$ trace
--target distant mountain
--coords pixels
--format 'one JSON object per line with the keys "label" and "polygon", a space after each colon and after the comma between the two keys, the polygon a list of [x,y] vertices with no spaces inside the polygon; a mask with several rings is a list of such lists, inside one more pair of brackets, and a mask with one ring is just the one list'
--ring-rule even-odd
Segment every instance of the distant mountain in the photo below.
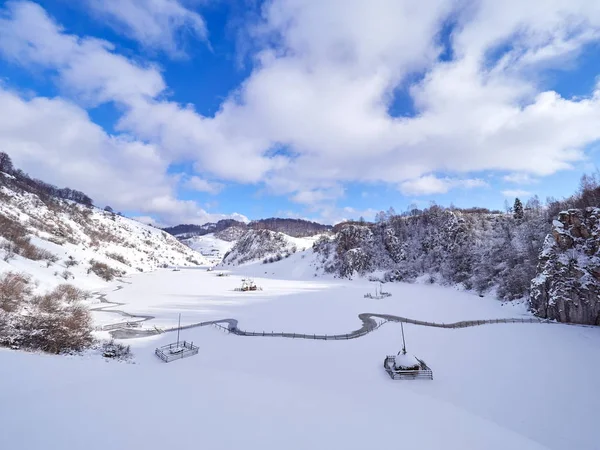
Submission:
{"label": "distant mountain", "polygon": [[211,233],[216,233],[233,226],[238,226],[243,228],[247,227],[245,223],[231,219],[225,219],[214,223],[207,223],[202,225],[188,224],[182,224],[171,227],[164,228],[163,230],[168,233],[181,239],[188,238],[194,236],[202,236]]}
{"label": "distant mountain", "polygon": [[[308,237],[323,233],[332,230],[331,226],[325,225],[310,221],[299,219],[269,218],[253,221],[247,224],[242,222],[231,219],[222,220],[215,223],[207,223],[202,225],[184,224],[172,227],[164,228],[165,231],[181,239],[185,239],[195,236],[201,236],[212,233],[225,236],[233,235],[237,240],[245,231],[252,230],[267,230],[286,234],[292,237]],[[236,228],[236,232],[228,234],[222,232],[232,227]],[[230,237],[224,240],[232,240]]]}

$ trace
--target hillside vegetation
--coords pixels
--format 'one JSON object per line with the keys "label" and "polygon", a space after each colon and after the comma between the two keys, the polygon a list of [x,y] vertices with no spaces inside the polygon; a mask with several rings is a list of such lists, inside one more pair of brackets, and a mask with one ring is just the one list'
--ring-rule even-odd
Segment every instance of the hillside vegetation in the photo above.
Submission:
{"label": "hillside vegetation", "polygon": [[6,154],[0,153],[0,262],[0,344],[56,352],[81,349],[91,342],[91,322],[88,311],[83,302],[90,300],[90,290],[103,287],[116,278],[132,273],[144,272],[167,266],[192,266],[207,263],[200,254],[187,247],[166,232],[93,206],[90,197],[67,188],[60,189],[29,177],[14,167]]}

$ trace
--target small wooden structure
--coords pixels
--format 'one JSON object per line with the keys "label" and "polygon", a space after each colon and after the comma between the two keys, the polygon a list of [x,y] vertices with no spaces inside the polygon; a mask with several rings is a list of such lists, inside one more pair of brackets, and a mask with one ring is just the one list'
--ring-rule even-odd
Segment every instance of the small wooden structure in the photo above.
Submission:
{"label": "small wooden structure", "polygon": [[379,289],[379,293],[376,285],[375,292],[375,296],[370,293],[365,294],[363,298],[376,299],[381,299],[389,297],[393,294],[383,291],[381,284],[380,283]]}
{"label": "small wooden structure", "polygon": [[180,342],[169,344],[155,349],[155,353],[159,358],[165,362],[170,362],[177,359],[180,359],[195,355],[199,352],[199,347],[194,345],[193,342],[182,341]]}
{"label": "small wooden structure", "polygon": [[252,279],[244,279],[246,278],[242,279],[242,286],[239,288],[237,288],[234,290],[244,292],[251,291],[255,291],[262,290],[262,288],[260,288],[256,285]]}
{"label": "small wooden structure", "polygon": [[401,323],[403,343],[403,348],[396,356],[390,355],[386,356],[383,364],[384,368],[390,377],[395,380],[433,379],[433,371],[428,367],[424,361],[414,356],[407,354],[406,350],[404,334],[402,321]]}
{"label": "small wooden structure", "polygon": [[179,314],[179,320],[177,332],[177,342],[166,345],[155,349],[155,355],[165,362],[170,362],[177,359],[181,359],[198,354],[199,350],[199,347],[194,345],[193,342],[181,341],[179,340],[180,332],[180,324],[181,314]]}
{"label": "small wooden structure", "polygon": [[384,363],[384,368],[390,377],[395,380],[403,380],[426,379],[433,380],[433,371],[427,366],[425,362],[415,357],[414,358],[418,363],[406,368],[402,366],[402,363],[398,364],[396,361],[396,356],[405,356],[407,355],[386,356]]}

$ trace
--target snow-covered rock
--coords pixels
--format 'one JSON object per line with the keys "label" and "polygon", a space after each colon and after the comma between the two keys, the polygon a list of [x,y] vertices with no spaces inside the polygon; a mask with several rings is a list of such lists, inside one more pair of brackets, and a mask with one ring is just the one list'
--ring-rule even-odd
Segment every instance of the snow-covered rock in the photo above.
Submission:
{"label": "snow-covered rock", "polygon": [[539,261],[537,276],[532,280],[530,305],[533,311],[541,317],[566,322],[600,325],[600,208],[586,208],[585,210],[573,209],[561,212],[558,219],[554,221],[552,233],[547,236]]}
{"label": "snow-covered rock", "polygon": [[317,237],[295,238],[281,233],[268,230],[249,230],[235,243],[231,249],[225,256],[222,263],[224,265],[238,265],[255,261],[261,261],[266,264],[267,263],[278,261],[300,251],[310,248]]}

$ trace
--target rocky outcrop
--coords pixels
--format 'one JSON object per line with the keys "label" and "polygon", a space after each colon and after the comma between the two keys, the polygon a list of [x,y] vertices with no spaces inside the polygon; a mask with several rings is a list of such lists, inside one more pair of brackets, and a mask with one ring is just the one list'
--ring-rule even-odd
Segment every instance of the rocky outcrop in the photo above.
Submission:
{"label": "rocky outcrop", "polygon": [[227,265],[238,265],[257,260],[263,260],[264,263],[278,261],[296,252],[297,248],[290,237],[283,234],[267,230],[249,230],[242,236],[237,241],[228,253],[224,256],[222,264]]}
{"label": "rocky outcrop", "polygon": [[532,281],[530,303],[531,309],[539,316],[563,322],[600,325],[600,208],[588,208],[584,210],[573,209],[559,213],[558,219],[553,222],[552,233],[547,236],[538,264],[537,275]]}

